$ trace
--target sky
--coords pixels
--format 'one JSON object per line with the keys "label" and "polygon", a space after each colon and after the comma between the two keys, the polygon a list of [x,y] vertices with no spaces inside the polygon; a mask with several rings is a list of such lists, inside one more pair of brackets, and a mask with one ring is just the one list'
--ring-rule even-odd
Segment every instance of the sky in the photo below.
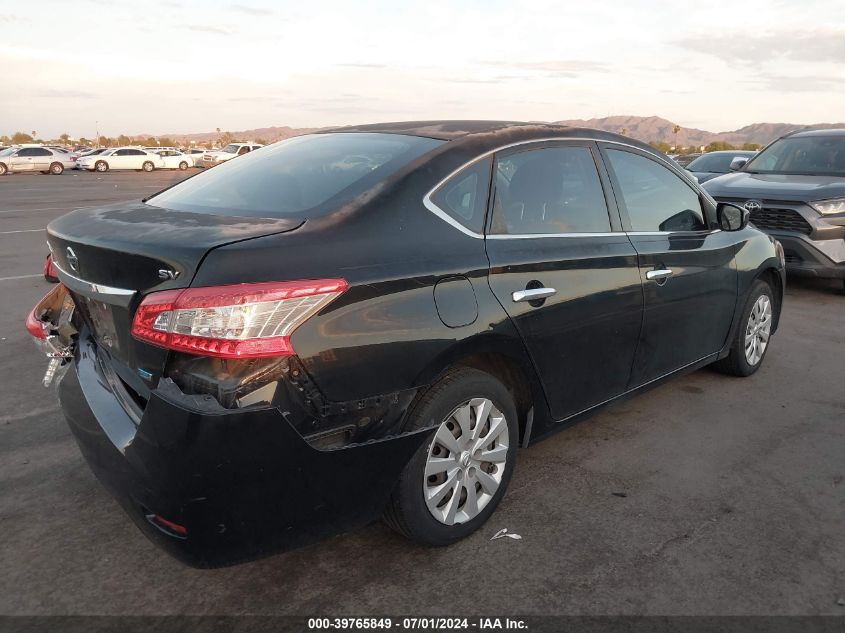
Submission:
{"label": "sky", "polygon": [[176,0],[41,0],[23,3],[1,0],[0,5],[0,134],[36,130],[38,137],[111,135],[209,132],[219,128],[232,131],[279,125],[310,127],[400,120],[465,118],[549,121],[626,114],[664,117],[682,125],[719,132],[756,122],[816,123],[845,121],[845,0],[578,1],[500,0],[439,2],[435,0],[354,1]]}

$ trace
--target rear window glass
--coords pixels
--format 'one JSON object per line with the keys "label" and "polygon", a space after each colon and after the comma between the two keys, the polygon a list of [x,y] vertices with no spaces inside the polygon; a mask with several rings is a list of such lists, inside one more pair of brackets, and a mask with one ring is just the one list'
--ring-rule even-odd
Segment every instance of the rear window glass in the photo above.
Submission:
{"label": "rear window glass", "polygon": [[346,198],[362,193],[401,168],[445,141],[414,136],[374,133],[337,133],[300,136],[247,153],[182,182],[148,200],[149,205],[193,212],[254,217],[303,216],[338,196]]}

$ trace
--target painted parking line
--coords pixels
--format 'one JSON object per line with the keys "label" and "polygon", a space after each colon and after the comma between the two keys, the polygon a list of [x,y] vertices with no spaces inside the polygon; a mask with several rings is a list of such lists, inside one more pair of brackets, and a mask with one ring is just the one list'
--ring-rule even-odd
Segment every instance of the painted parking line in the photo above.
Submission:
{"label": "painted parking line", "polygon": [[22,275],[18,276],[4,277],[0,278],[0,282],[5,281],[17,280],[30,278],[43,277],[43,274],[30,274],[28,275]]}
{"label": "painted parking line", "polygon": [[15,234],[19,233],[42,232],[47,229],[42,228],[37,229],[23,230],[4,231],[0,231],[0,235]]}

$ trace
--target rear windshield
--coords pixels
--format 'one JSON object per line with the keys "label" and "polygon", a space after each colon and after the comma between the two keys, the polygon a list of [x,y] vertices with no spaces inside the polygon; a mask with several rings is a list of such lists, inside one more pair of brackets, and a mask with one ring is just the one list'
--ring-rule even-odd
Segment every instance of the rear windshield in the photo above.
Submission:
{"label": "rear windshield", "polygon": [[154,206],[200,213],[261,217],[307,216],[309,211],[319,214],[320,206],[336,197],[349,198],[366,190],[445,141],[406,135],[371,133],[333,133],[295,137],[245,154],[199,174],[149,199],[147,203]]}
{"label": "rear windshield", "polygon": [[832,136],[798,136],[781,139],[773,143],[752,159],[745,167],[745,171],[753,173],[774,174],[809,175],[845,176],[845,135]]}

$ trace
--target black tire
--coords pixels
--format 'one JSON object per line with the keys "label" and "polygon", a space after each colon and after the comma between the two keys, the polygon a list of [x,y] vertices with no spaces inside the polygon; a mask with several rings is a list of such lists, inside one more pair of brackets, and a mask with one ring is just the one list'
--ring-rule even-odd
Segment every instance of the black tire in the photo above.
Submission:
{"label": "black tire", "polygon": [[53,175],[58,175],[62,174],[64,170],[64,166],[60,162],[55,162],[50,165],[49,173]]}
{"label": "black tire", "polygon": [[95,170],[102,173],[106,172],[109,170],[109,166],[107,162],[103,161],[97,161],[95,164]]}
{"label": "black tire", "polygon": [[179,170],[180,170],[184,171],[188,169],[188,163],[184,161],[181,161],[179,165]]}
{"label": "black tire", "polygon": [[761,367],[770,346],[767,344],[759,360],[753,365],[749,363],[745,353],[746,331],[752,309],[759,298],[763,295],[768,296],[774,314],[777,310],[771,285],[758,278],[753,284],[748,294],[739,325],[731,345],[729,355],[713,364],[713,368],[722,373],[740,377],[746,377],[755,373]]}
{"label": "black tire", "polygon": [[154,165],[153,163],[149,161],[145,161],[142,165],[142,169],[143,171],[148,173],[153,171],[154,169]]}
{"label": "black tire", "polygon": [[[394,487],[383,517],[386,524],[407,538],[422,544],[440,546],[451,544],[471,534],[481,527],[495,510],[505,493],[514,469],[518,439],[517,412],[512,395],[502,383],[488,374],[472,368],[456,368],[448,372],[433,386],[429,389],[414,407],[405,426],[408,431],[432,427],[431,434],[406,465]],[[448,525],[437,520],[428,509],[424,496],[426,462],[437,428],[459,407],[472,399],[481,397],[489,399],[505,417],[509,437],[507,455],[500,484],[492,497],[476,516],[467,522]]]}
{"label": "black tire", "polygon": [[4,163],[0,163],[0,176],[4,175],[7,173],[8,169],[6,165]]}

